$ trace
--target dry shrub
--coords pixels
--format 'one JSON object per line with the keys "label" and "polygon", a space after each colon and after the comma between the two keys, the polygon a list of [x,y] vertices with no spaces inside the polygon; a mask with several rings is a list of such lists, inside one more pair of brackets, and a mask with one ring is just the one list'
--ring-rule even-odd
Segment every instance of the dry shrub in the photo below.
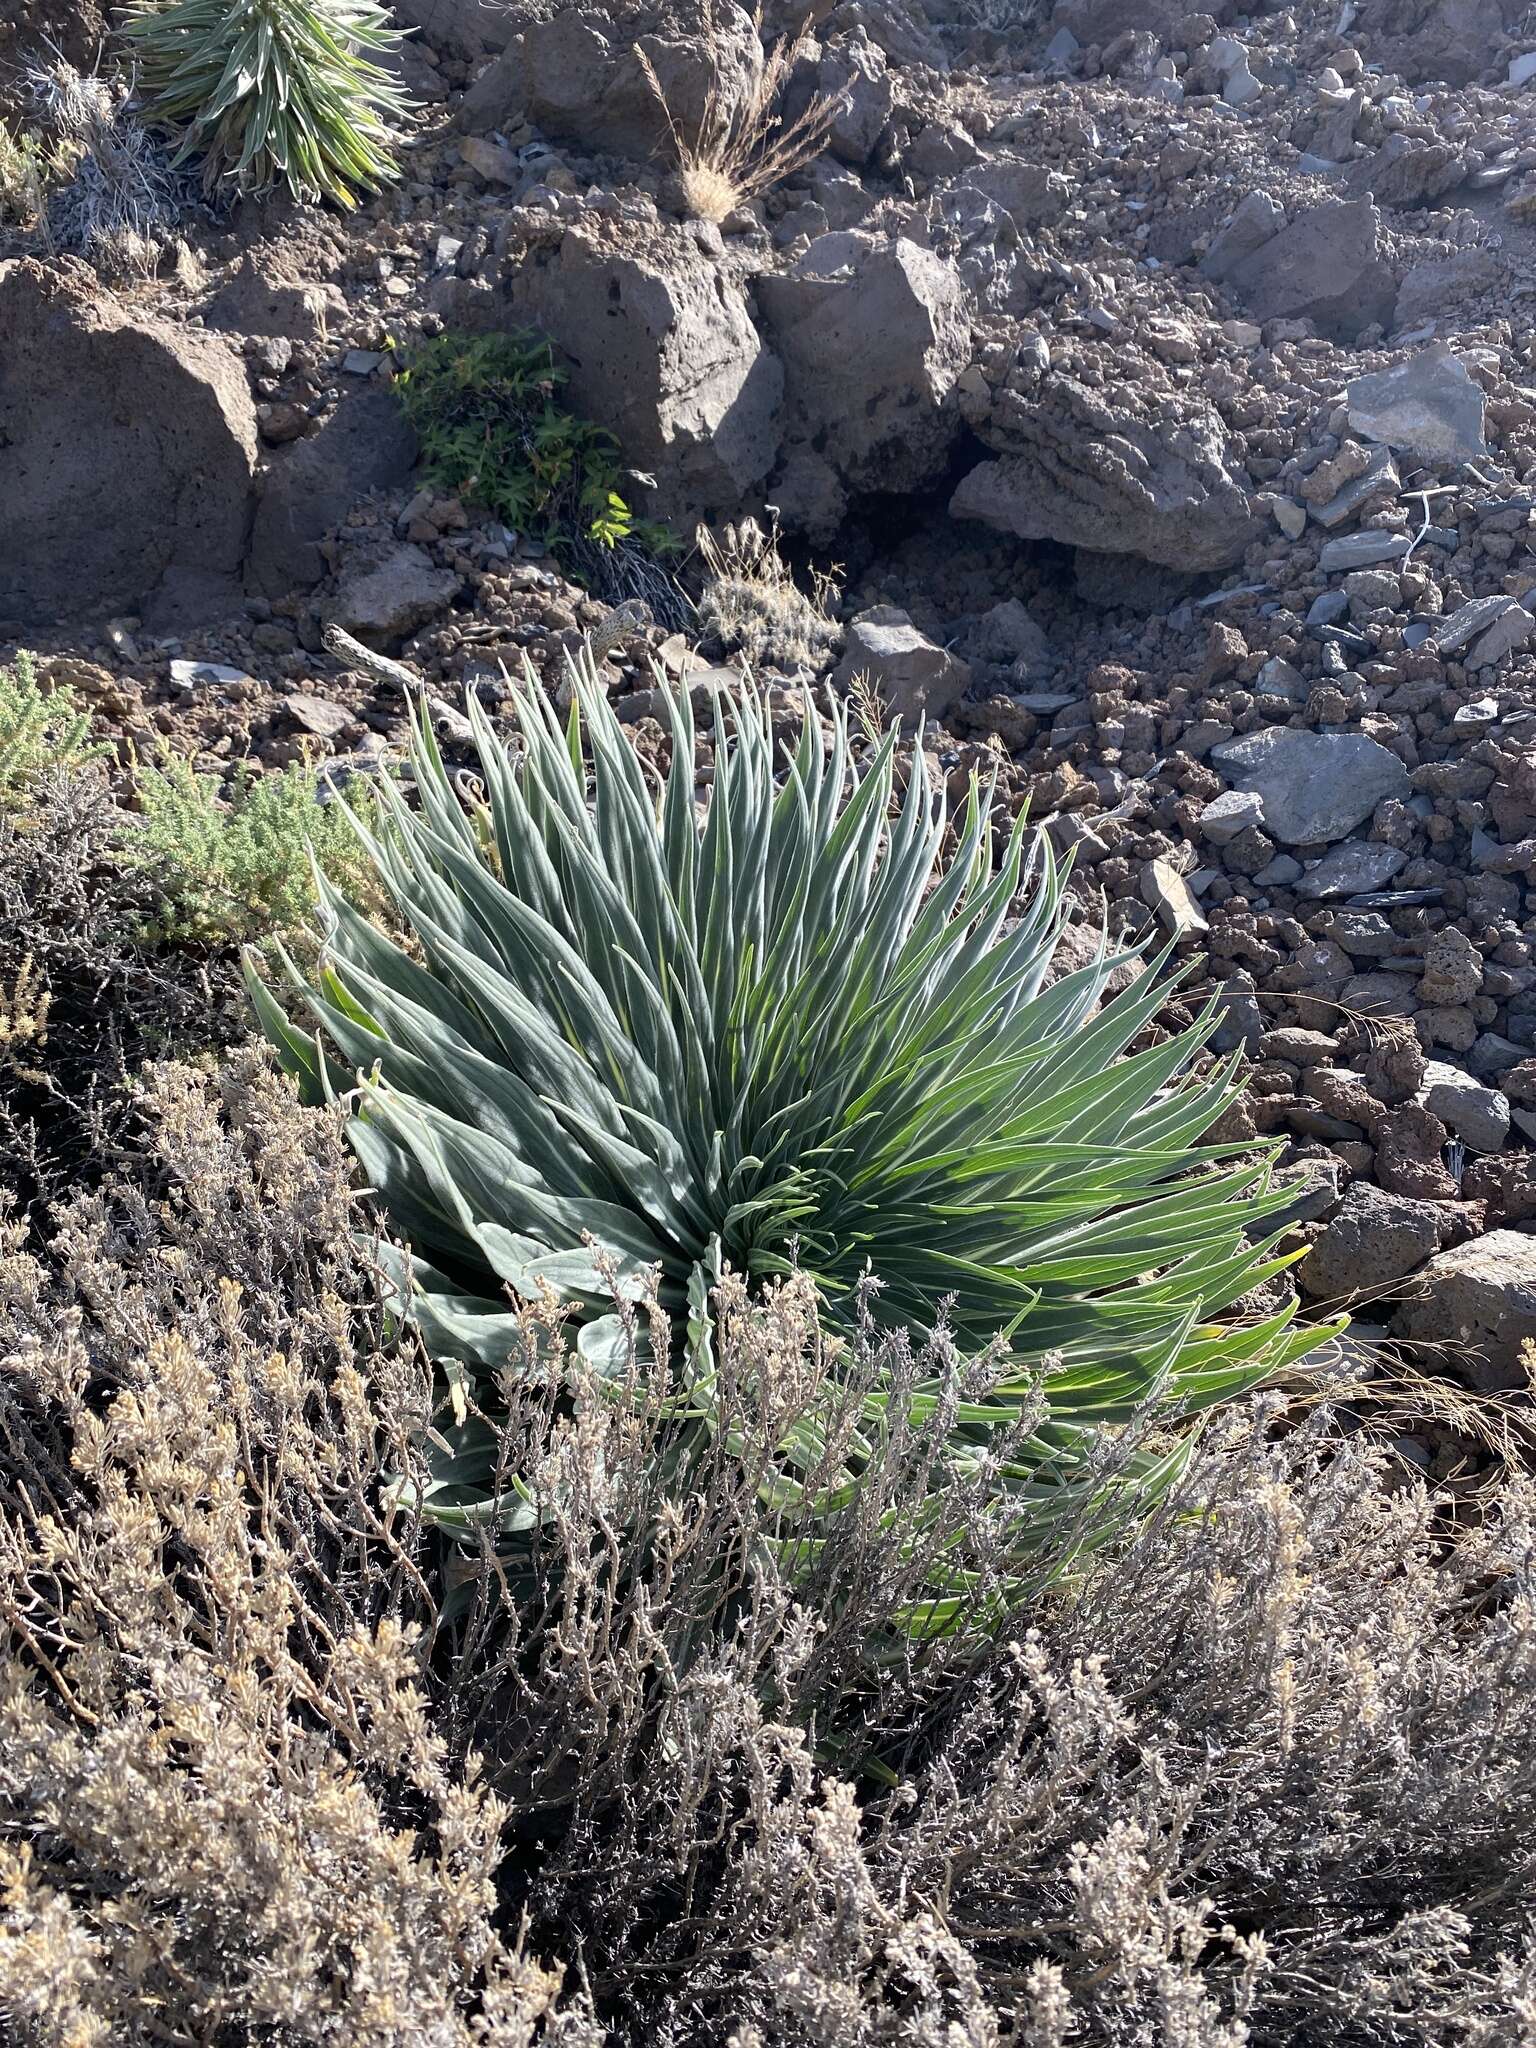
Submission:
{"label": "dry shrub", "polygon": [[351,1245],[352,1208],[339,1132],[330,1117],[300,1112],[254,1052],[227,1068],[221,1092],[183,1067],[151,1076],[145,1108],[154,1139],[139,1178],[166,1186],[161,1204],[128,1180],[80,1201],[63,1218],[46,1264],[13,1245],[2,1271],[9,1342],[0,1379],[0,1596],[12,1637],[0,1689],[0,2018],[7,2041],[66,2045],[272,2040],[399,2047],[529,2043],[550,2011],[560,1981],[530,1965],[491,1926],[505,1809],[472,1769],[453,1769],[421,1683],[423,1622],[433,1611],[412,1555],[415,1531],[382,1482],[410,1459],[429,1384],[411,1352],[385,1346],[371,1271]]}
{"label": "dry shrub", "polygon": [[695,537],[706,576],[698,607],[701,627],[715,635],[727,652],[743,652],[755,671],[819,674],[829,667],[842,643],[843,632],[834,615],[840,596],[837,570],[813,574],[810,595],[801,589],[783,556],[776,522],[767,530],[749,516],[725,527],[719,536],[700,526]]}
{"label": "dry shrub", "polygon": [[[1536,1890],[1536,1488],[1511,1481],[1476,1528],[1454,1529],[1428,1492],[1320,1413],[1277,1441],[1273,1407],[1252,1409],[1211,1434],[1180,1490],[1115,1557],[1096,1563],[1062,1530],[1053,1562],[1076,1571],[992,1645],[950,1640],[871,1668],[868,1654],[915,1583],[903,1503],[932,1490],[920,1430],[899,1430],[835,1546],[811,1559],[784,1551],[785,1520],[756,1495],[759,1447],[807,1395],[817,1343],[810,1299],[791,1283],[759,1320],[728,1303],[719,1356],[730,1451],[704,1463],[685,1497],[669,1497],[644,1426],[592,1385],[563,1418],[514,1391],[506,1471],[524,1470],[544,1547],[519,1581],[517,1626],[495,1641],[483,1579],[448,1690],[522,1817],[503,1885],[536,1954],[578,1956],[615,2042],[787,2044],[1180,2044],[1180,2048],[1508,2042],[1536,2013],[1528,1902]],[[975,1500],[953,1487],[933,1536],[987,1584],[988,1538]],[[932,1354],[910,1360],[911,1384],[933,1379]]]}
{"label": "dry shrub", "polygon": [[51,249],[80,255],[110,275],[150,275],[195,198],[196,181],[177,168],[166,145],[147,126],[126,82],[96,72],[82,73],[57,55],[27,68],[25,89],[40,124],[52,139],[56,173],[43,220]]}
{"label": "dry shrub", "polygon": [[[1536,1488],[1515,1477],[1461,1528],[1420,1487],[1316,1409],[1283,1434],[1272,1402],[1210,1430],[1177,1493],[1115,1555],[1090,1555],[1082,1526],[1057,1532],[1040,1565],[1068,1573],[992,1645],[963,1635],[871,1665],[870,1652],[944,1543],[985,1585],[998,1539],[975,1492],[923,1469],[953,1418],[893,1419],[884,1453],[826,1549],[785,1548],[795,1521],[759,1488],[784,1429],[815,1400],[835,1460],[862,1382],[955,1384],[942,1337],[917,1355],[868,1330],[832,1415],[810,1291],[793,1279],[753,1311],[728,1284],[720,1305],[717,1445],[676,1489],[653,1456],[663,1400],[614,1402],[594,1375],[508,1377],[496,1459],[525,1478],[523,1549],[423,1551],[409,1506],[432,1381],[413,1351],[392,1344],[333,1116],[299,1109],[253,1052],[236,1053],[219,1079],[165,1066],[146,1079],[137,1152],[60,1216],[46,1252],[9,1245],[0,1272],[0,1591],[12,1652],[0,1685],[0,2037],[31,2044],[276,2043],[788,2048],[1152,2048],[1504,2048],[1536,2027],[1529,1902],[1536,1893]],[[548,1355],[553,1311],[514,1333],[531,1360]],[[903,1502],[925,1495],[942,1506],[915,1544]]]}
{"label": "dry shrub", "polygon": [[[673,114],[649,56],[636,45],[635,56],[666,121],[673,146],[678,190],[690,215],[714,223],[768,191],[819,154],[841,106],[838,96],[815,94],[798,113],[786,114],[784,104],[794,69],[812,44],[808,25],[774,43],[748,87],[738,94],[717,88],[707,95],[700,120],[686,132]],[[713,33],[713,18],[706,6],[703,33],[707,44]]]}

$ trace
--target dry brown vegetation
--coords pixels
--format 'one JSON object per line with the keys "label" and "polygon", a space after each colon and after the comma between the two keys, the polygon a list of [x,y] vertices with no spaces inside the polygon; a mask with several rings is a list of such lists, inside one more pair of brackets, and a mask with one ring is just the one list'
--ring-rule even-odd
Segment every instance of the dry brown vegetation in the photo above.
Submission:
{"label": "dry brown vegetation", "polygon": [[812,43],[808,26],[774,43],[747,88],[735,93],[719,87],[709,93],[700,119],[686,127],[675,117],[648,54],[637,47],[636,58],[665,118],[673,147],[679,191],[690,215],[716,223],[777,185],[820,153],[840,106],[837,97],[814,93],[798,111],[785,113],[785,101],[794,71]]}

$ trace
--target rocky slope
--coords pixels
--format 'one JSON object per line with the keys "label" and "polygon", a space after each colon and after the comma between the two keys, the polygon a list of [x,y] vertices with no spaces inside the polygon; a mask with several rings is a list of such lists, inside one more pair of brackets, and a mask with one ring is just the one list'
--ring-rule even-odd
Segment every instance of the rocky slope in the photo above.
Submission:
{"label": "rocky slope", "polygon": [[[562,352],[575,405],[617,433],[656,514],[674,524],[775,517],[797,558],[842,569],[840,632],[779,658],[782,680],[871,678],[890,707],[930,718],[929,742],[956,789],[980,766],[1072,852],[1083,927],[1166,938],[1186,969],[1173,1011],[1220,1003],[1218,1045],[1251,1055],[1250,1088],[1226,1135],[1281,1137],[1306,1295],[1351,1297],[1485,1389],[1516,1386],[1536,1318],[1536,13],[1524,0],[1300,0],[1288,9],[1158,0],[846,0],[820,11],[790,96],[837,96],[827,150],[774,191],[715,224],[684,218],[641,48],[683,128],[761,64],[761,43],[739,7],[664,0],[562,8],[536,0],[404,0],[407,79],[425,108],[400,187],[348,221],[273,205],[189,220],[157,272],[109,290],[83,265],[25,257],[0,268],[0,636],[43,648],[127,738],[172,731],[214,760],[291,758],[307,745],[362,768],[399,741],[402,707],[388,684],[323,652],[327,622],[420,666],[445,698],[609,615],[533,544],[424,487],[391,382],[397,350],[442,329],[541,328]],[[650,717],[648,654],[684,659],[667,618],[612,645],[612,685],[637,725]]]}

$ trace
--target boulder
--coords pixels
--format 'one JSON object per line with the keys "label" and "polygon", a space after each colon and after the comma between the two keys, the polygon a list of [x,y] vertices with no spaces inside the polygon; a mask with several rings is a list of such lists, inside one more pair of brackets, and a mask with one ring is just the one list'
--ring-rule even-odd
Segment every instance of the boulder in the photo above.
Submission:
{"label": "boulder", "polygon": [[1380,843],[1350,839],[1337,844],[1294,885],[1298,898],[1320,902],[1384,889],[1408,862],[1404,851]]}
{"label": "boulder", "polygon": [[832,680],[835,687],[846,693],[861,677],[874,687],[888,711],[898,715],[909,732],[924,717],[931,723],[943,721],[963,698],[972,680],[968,664],[924,637],[906,613],[893,606],[878,606],[856,617],[848,629],[846,650]]}
{"label": "boulder", "polygon": [[330,620],[367,645],[377,648],[400,638],[447,607],[458,593],[462,579],[452,570],[438,566],[422,548],[411,542],[393,548],[382,558],[361,563],[343,573],[330,613]]}
{"label": "boulder", "polygon": [[1437,79],[1458,87],[1468,85],[1489,63],[1492,53],[1503,43],[1507,25],[1503,0],[1366,0],[1353,23],[1353,35],[1384,71],[1398,72],[1411,86]]}
{"label": "boulder", "polygon": [[1428,462],[1482,461],[1487,455],[1484,433],[1485,402],[1482,389],[1448,345],[1440,342],[1391,367],[1353,380],[1345,389],[1350,425],[1357,433]]}
{"label": "boulder", "polygon": [[365,389],[343,399],[318,432],[275,455],[263,476],[247,564],[247,584],[254,592],[274,598],[315,587],[327,572],[319,542],[344,520],[356,501],[371,491],[392,488],[404,482],[416,461],[416,440],[396,396],[387,389]]}
{"label": "boulder", "polygon": [[825,51],[818,66],[817,92],[839,102],[828,132],[827,147],[843,163],[859,166],[868,162],[891,119],[894,105],[894,86],[884,52],[873,42],[862,24],[856,31]]}
{"label": "boulder", "polygon": [[969,652],[978,659],[1013,666],[1019,676],[1050,668],[1053,658],[1050,643],[1043,629],[1019,599],[1012,598],[993,605],[975,621],[968,638]]}
{"label": "boulder", "polygon": [[971,321],[962,282],[951,263],[912,242],[850,230],[818,237],[786,275],[759,278],[756,291],[764,325],[784,365],[786,393],[794,421],[851,490],[911,492],[942,474],[962,423],[945,402],[970,357]]}
{"label": "boulder", "polygon": [[1216,410],[1194,395],[1182,399],[1179,414],[1142,416],[1108,403],[1100,393],[1064,374],[1047,377],[1037,403],[1000,406],[976,425],[981,440],[998,451],[998,459],[980,463],[962,479],[952,499],[950,511],[1024,538],[1053,540],[1099,554],[1131,555],[1184,573],[1223,567],[1240,560],[1259,521],[1230,452],[1226,430]]}
{"label": "boulder", "polygon": [[[551,139],[569,143],[589,154],[600,150],[645,160],[669,140],[669,118],[684,135],[698,133],[712,96],[725,107],[747,95],[761,71],[764,52],[751,16],[733,0],[720,0],[710,9],[655,0],[616,0],[601,9],[576,7],[545,11],[534,2],[499,9],[508,31],[504,52],[465,95],[458,119],[464,131],[481,135],[528,123]],[[658,102],[637,51],[647,57],[665,97],[666,111]]]}
{"label": "boulder", "polygon": [[1379,248],[1380,214],[1369,200],[1332,200],[1306,210],[1224,271],[1225,280],[1257,321],[1309,319],[1327,337],[1353,341],[1371,324],[1391,327],[1396,296],[1395,274]]}
{"label": "boulder", "polygon": [[735,514],[746,494],[766,475],[777,454],[784,375],[777,357],[762,345],[740,292],[681,229],[631,229],[618,245],[595,226],[573,226],[553,249],[539,252],[513,276],[508,304],[516,325],[535,327],[551,338],[570,366],[566,396],[575,411],[596,421],[616,437],[626,461],[657,479],[652,509],[661,517],[710,518]]}
{"label": "boulder", "polygon": [[200,308],[205,327],[246,336],[280,337],[295,341],[323,341],[330,319],[345,316],[346,300],[335,286],[285,277],[270,260],[262,261],[253,252],[245,257],[234,275]]}
{"label": "boulder", "polygon": [[1428,1060],[1417,1098],[1468,1150],[1491,1155],[1501,1151],[1508,1137],[1511,1115],[1509,1098],[1501,1091],[1478,1081],[1475,1077],[1442,1061]]}
{"label": "boulder", "polygon": [[1426,141],[1400,132],[1389,135],[1383,145],[1353,167],[1343,189],[1349,197],[1371,197],[1381,206],[1400,208],[1423,205],[1464,183],[1475,164],[1465,151],[1449,141]]}
{"label": "boulder", "polygon": [[1059,222],[1071,202],[1074,191],[1070,180],[1059,173],[1032,161],[1000,153],[981,162],[967,171],[965,183],[981,192],[1009,214],[1020,231]]}
{"label": "boulder", "polygon": [[1411,789],[1408,771],[1397,755],[1366,736],[1334,731],[1314,732],[1272,725],[1213,748],[1209,758],[1235,788],[1256,792],[1263,800],[1265,833],[1287,846],[1322,845],[1346,838],[1386,797],[1405,798]]}
{"label": "boulder", "polygon": [[419,29],[423,40],[433,49],[444,54],[472,60],[505,47],[513,31],[511,12],[502,0],[393,0],[393,11],[401,24]]}
{"label": "boulder", "polygon": [[1436,1253],[1441,1241],[1444,1212],[1436,1203],[1390,1193],[1363,1181],[1351,1186],[1339,1209],[1296,1270],[1302,1292],[1314,1300],[1332,1302],[1356,1296],[1374,1297],[1425,1263]]}
{"label": "boulder", "polygon": [[1285,223],[1284,209],[1272,196],[1259,188],[1245,194],[1223,228],[1213,237],[1199,267],[1203,275],[1216,281],[1223,281],[1248,258],[1279,234]]}
{"label": "boulder", "polygon": [[65,621],[72,624],[145,605],[170,572],[181,572],[182,588],[199,590],[214,616],[236,597],[257,453],[257,426],[245,369],[226,343],[211,335],[159,321],[107,294],[82,264],[0,264],[0,621],[21,627]]}
{"label": "boulder", "polygon": [[1529,1382],[1522,1358],[1523,1347],[1536,1339],[1536,1236],[1502,1228],[1437,1254],[1423,1269],[1417,1286],[1399,1308],[1391,1325],[1394,1336],[1446,1348],[1447,1356],[1480,1392],[1524,1388]]}

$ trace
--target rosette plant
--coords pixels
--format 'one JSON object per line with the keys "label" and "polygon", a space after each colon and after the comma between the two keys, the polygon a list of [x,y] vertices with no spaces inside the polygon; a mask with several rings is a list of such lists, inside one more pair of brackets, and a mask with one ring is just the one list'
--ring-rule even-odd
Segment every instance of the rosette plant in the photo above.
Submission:
{"label": "rosette plant", "polygon": [[208,189],[227,177],[240,189],[261,192],[281,184],[300,201],[327,199],[346,210],[396,177],[395,148],[411,102],[381,61],[395,51],[405,35],[379,0],[133,0],[121,24],[134,58],[146,114],[182,132],[177,161],[201,155]]}
{"label": "rosette plant", "polygon": [[[1018,820],[999,849],[986,790],[948,819],[920,746],[901,750],[895,728],[865,745],[835,704],[827,734],[809,703],[793,757],[778,763],[770,711],[752,689],[717,700],[708,804],[696,804],[696,734],[688,694],[670,694],[671,771],[650,777],[585,658],[572,666],[573,710],[563,725],[531,673],[513,696],[521,744],[508,749],[471,703],[483,797],[464,802],[423,716],[414,730],[415,809],[385,784],[388,823],[365,842],[409,939],[403,944],[321,878],[328,928],[318,974],[298,981],[313,1037],[253,978],[267,1029],[311,1095],[351,1093],[354,1148],[408,1254],[400,1262],[401,1294],[463,1409],[494,1400],[497,1374],[560,1364],[527,1358],[517,1306],[558,1296],[574,1325],[569,1356],[629,1400],[648,1369],[667,1376],[679,1473],[691,1438],[713,1430],[712,1293],[727,1268],[756,1290],[793,1270],[815,1282],[826,1329],[853,1337],[870,1273],[882,1321],[931,1331],[941,1303],[958,1363],[948,1379],[902,1389],[903,1410],[946,1416],[948,1467],[978,1479],[1012,1519],[1019,1559],[1067,1514],[1111,1523],[1178,1467],[1176,1427],[1109,1467],[1103,1438],[1152,1412],[1174,1422],[1246,1390],[1318,1341],[1284,1306],[1259,1316],[1228,1312],[1286,1261],[1267,1238],[1269,1163],[1202,1139],[1235,1092],[1233,1060],[1199,1061],[1215,1014],[1176,1036],[1146,1033],[1170,986],[1154,971],[1106,1003],[1111,954],[1047,983],[1064,912],[1061,868]],[[802,1487],[818,1456],[815,1412],[795,1423],[770,1481],[803,1535],[849,1499],[893,1423],[887,1390],[872,1384],[838,1471]],[[534,1541],[525,1496],[490,1484],[491,1458],[471,1423],[452,1431],[425,1506],[444,1523]],[[672,1355],[647,1361],[648,1323],[624,1306],[650,1298],[668,1311]],[[934,1616],[954,1617],[953,1589],[935,1588]]]}

